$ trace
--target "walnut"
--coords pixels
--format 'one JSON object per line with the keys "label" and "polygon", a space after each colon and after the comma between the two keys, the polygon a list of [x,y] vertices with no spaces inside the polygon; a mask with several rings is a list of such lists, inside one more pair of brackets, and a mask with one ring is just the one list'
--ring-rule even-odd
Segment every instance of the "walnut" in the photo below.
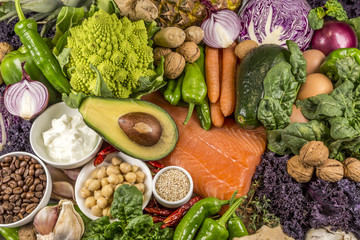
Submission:
{"label": "walnut", "polygon": [[257,42],[256,42],[252,40],[243,40],[245,41],[241,41],[235,48],[235,55],[241,60],[252,50],[258,46]]}
{"label": "walnut", "polygon": [[165,59],[166,55],[167,55],[173,51],[169,48],[158,47],[154,49],[153,52],[154,64],[157,66],[161,59],[161,57],[164,57]]}
{"label": "walnut", "polygon": [[329,155],[329,149],[325,146],[323,142],[319,141],[310,141],[301,148],[300,153],[300,157],[304,163],[308,165],[317,167],[321,165],[328,159]]}
{"label": "walnut", "polygon": [[176,50],[176,52],[177,52],[183,56],[185,58],[186,62],[193,63],[200,57],[200,50],[198,46],[193,42],[185,42],[179,46]]}
{"label": "walnut", "polygon": [[327,159],[321,166],[317,167],[316,172],[317,177],[330,182],[334,182],[338,181],[342,179],[344,174],[344,169],[342,163],[336,160],[332,159]]}
{"label": "walnut", "polygon": [[185,67],[185,62],[186,64],[184,57],[178,53],[174,52],[173,52],[166,55],[164,65],[164,71],[165,77],[167,77],[169,79],[175,79],[180,76],[183,71]]}
{"label": "walnut", "polygon": [[185,41],[191,41],[197,43],[195,44],[199,44],[202,40],[204,36],[204,32],[200,27],[196,26],[190,26],[192,27],[188,27],[185,31],[186,37]]}
{"label": "walnut", "polygon": [[309,165],[303,164],[299,156],[297,155],[288,160],[287,165],[287,170],[288,174],[298,182],[300,183],[304,183],[310,181],[312,177],[314,171],[314,167]]}
{"label": "walnut", "polygon": [[360,182],[360,161],[355,158],[347,158],[344,163],[344,176],[349,179],[355,182]]}

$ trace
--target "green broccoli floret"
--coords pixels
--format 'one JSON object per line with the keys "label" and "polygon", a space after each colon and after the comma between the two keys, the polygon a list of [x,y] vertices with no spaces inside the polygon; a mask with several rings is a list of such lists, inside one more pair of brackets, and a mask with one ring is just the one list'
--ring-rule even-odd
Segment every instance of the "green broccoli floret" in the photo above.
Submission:
{"label": "green broccoli floret", "polygon": [[119,20],[115,14],[110,15],[101,9],[91,17],[84,20],[82,24],[71,29],[66,48],[70,48],[70,60],[66,67],[69,73],[71,86],[76,91],[88,94],[93,94],[96,85],[97,77],[96,73],[90,68],[90,64],[94,65],[99,71],[108,87],[116,98],[127,98],[131,94],[133,90],[139,86],[139,77],[154,76],[155,72],[149,67],[153,61],[153,54],[152,49],[148,44],[148,37],[146,28],[143,21],[132,22],[125,17]]}

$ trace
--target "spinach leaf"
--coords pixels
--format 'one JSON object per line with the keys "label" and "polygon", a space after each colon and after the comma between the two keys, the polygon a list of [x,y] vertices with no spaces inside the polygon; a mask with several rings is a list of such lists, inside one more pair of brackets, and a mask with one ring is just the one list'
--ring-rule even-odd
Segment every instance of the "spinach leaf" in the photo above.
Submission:
{"label": "spinach leaf", "polygon": [[360,135],[360,131],[351,126],[351,123],[346,118],[342,117],[336,117],[329,119],[329,121],[331,126],[330,129],[330,134],[333,139],[338,140],[345,139],[349,138],[352,139]]}
{"label": "spinach leaf", "polygon": [[283,129],[279,129],[275,130],[268,130],[267,133],[268,149],[271,151],[276,153],[280,155],[283,155],[291,153],[290,149],[289,148],[283,140],[282,142],[281,132],[282,134]]}
{"label": "spinach leaf", "polygon": [[325,119],[331,117],[341,116],[343,113],[343,109],[341,105],[333,98],[330,95],[326,94],[320,94],[316,96],[315,96],[302,100],[298,100],[296,103],[297,107],[301,107],[301,111],[304,116],[308,119],[315,120],[313,119],[318,120]]}
{"label": "spinach leaf", "polygon": [[344,113],[343,114],[344,118],[350,119],[354,117],[355,113],[352,105],[353,103],[353,94],[354,84],[349,81],[346,81],[334,89],[332,93],[330,95],[333,99],[337,101],[342,108]]}
{"label": "spinach leaf", "polygon": [[313,120],[306,123],[300,123],[296,122],[291,124],[287,127],[282,130],[281,134],[281,138],[284,143],[289,147],[294,154],[299,154],[300,150],[307,142],[312,141],[321,141],[325,142],[325,141],[329,136],[329,130],[326,125],[322,122],[315,120]]}
{"label": "spinach leaf", "polygon": [[155,223],[152,229],[146,237],[145,239],[152,240],[172,240],[174,235],[174,231],[170,228],[161,229],[162,223]]}
{"label": "spinach leaf", "polygon": [[360,15],[359,17],[353,18],[346,21],[346,23],[348,23],[354,30],[357,36],[358,42],[360,42]]}
{"label": "spinach leaf", "polygon": [[307,64],[302,52],[301,51],[298,46],[294,41],[288,40],[286,42],[289,52],[290,50],[290,55],[289,62],[291,65],[291,70],[296,80],[299,84],[299,86],[306,81],[306,70]]}
{"label": "spinach leaf", "polygon": [[337,69],[338,74],[339,78],[337,82],[336,81],[336,86],[338,86],[344,82],[348,80],[357,85],[359,84],[360,80],[360,66],[356,61],[354,57],[347,57],[336,61],[335,66]]}
{"label": "spinach leaf", "polygon": [[127,226],[126,226],[124,235],[123,235],[122,239],[135,239],[142,238],[149,233],[149,232],[153,226],[153,221],[151,216],[149,215],[141,215],[131,220]]}
{"label": "spinach leaf", "polygon": [[262,122],[262,123],[268,130],[279,129],[285,128],[289,123],[290,125],[290,119],[287,113],[284,111],[279,102],[271,98],[263,98],[260,102],[258,109],[258,114],[257,116],[258,120]]}
{"label": "spinach leaf", "polygon": [[100,218],[99,218],[88,223],[85,227],[85,230],[82,239],[91,240],[101,240],[105,239],[104,235],[103,235],[105,230],[110,223],[109,218],[110,217],[104,216]]}
{"label": "spinach leaf", "polygon": [[123,227],[119,221],[115,221],[111,223],[106,227],[106,228],[104,232],[104,236],[108,239],[112,239],[116,236],[114,235],[123,235],[124,231]]}
{"label": "spinach leaf", "polygon": [[330,143],[328,148],[329,148],[330,153],[329,157],[341,161],[345,160],[347,156],[351,156],[356,158],[360,158],[360,137],[357,137],[353,139],[347,138],[349,139],[345,139],[334,141]]}
{"label": "spinach leaf", "polygon": [[114,195],[114,199],[111,205],[110,211],[112,216],[120,221],[121,225],[125,228],[126,226],[131,220],[143,215],[142,210],[143,194],[134,186],[126,185],[122,185],[116,189]]}

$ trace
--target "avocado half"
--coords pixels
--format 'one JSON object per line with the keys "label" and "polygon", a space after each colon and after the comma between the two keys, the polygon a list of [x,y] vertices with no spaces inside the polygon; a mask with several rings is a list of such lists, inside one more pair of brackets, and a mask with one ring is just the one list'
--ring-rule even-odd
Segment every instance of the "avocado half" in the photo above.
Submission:
{"label": "avocado half", "polygon": [[[162,108],[152,103],[146,101],[134,99],[119,99],[96,97],[87,97],[82,102],[79,108],[79,111],[83,117],[85,123],[91,128],[98,133],[108,142],[123,152],[131,156],[144,160],[157,160],[162,158],[169,154],[175,147],[178,139],[178,130],[176,124],[170,115]],[[158,142],[152,146],[147,146],[141,145],[130,139],[120,127],[118,123],[119,118],[123,115],[134,112],[138,112],[147,113],[155,117],[160,122],[162,130],[161,136]]]}

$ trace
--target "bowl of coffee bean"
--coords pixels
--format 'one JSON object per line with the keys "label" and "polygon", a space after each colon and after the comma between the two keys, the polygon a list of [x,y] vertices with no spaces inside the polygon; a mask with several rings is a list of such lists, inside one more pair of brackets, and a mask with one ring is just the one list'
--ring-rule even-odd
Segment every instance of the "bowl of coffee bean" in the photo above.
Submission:
{"label": "bowl of coffee bean", "polygon": [[45,164],[37,157],[31,153],[23,152],[13,152],[0,156],[0,227],[16,227],[24,225],[32,221],[37,212],[48,204],[52,190],[51,176]]}

